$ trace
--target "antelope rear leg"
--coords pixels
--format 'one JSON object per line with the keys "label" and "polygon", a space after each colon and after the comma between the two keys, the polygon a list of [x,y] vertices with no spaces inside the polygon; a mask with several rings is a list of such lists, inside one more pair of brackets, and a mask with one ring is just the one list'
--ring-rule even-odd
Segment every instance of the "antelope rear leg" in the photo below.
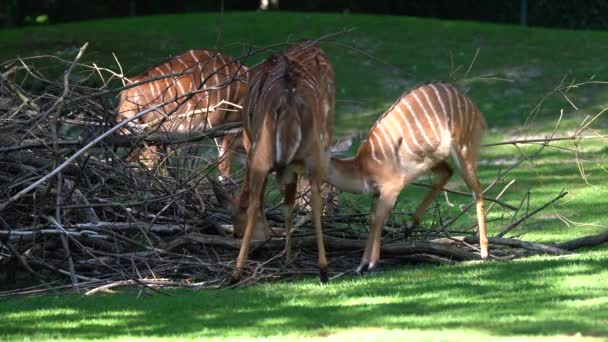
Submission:
{"label": "antelope rear leg", "polygon": [[422,217],[432,202],[438,197],[442,190],[442,189],[451,177],[453,175],[453,171],[445,161],[442,161],[435,166],[430,170],[438,177],[430,192],[426,196],[421,203],[415,212],[413,219],[413,224],[419,225],[421,217]]}
{"label": "antelope rear leg", "polygon": [[296,174],[294,181],[289,183],[285,186],[284,195],[284,199],[286,207],[286,218],[285,222],[286,234],[285,246],[286,262],[288,264],[293,260],[292,251],[292,240],[293,218],[293,214],[296,200],[297,188],[297,176]]}
{"label": "antelope rear leg", "polygon": [[264,191],[265,180],[267,172],[265,172],[258,170],[256,170],[250,173],[249,182],[249,192],[248,197],[249,201],[246,213],[246,217],[247,221],[241,246],[237,260],[235,272],[233,274],[231,280],[231,284],[239,283],[242,273],[243,266],[247,260],[249,247],[251,239],[256,222],[257,214],[260,210],[261,206],[261,198],[260,193]]}
{"label": "antelope rear leg", "polygon": [[477,177],[476,170],[475,158],[459,156],[460,162],[463,166],[461,171],[463,178],[472,192],[476,202],[476,207],[479,230],[479,238],[481,259],[485,260],[489,258],[489,250],[488,241],[485,223],[483,196],[483,191]]}

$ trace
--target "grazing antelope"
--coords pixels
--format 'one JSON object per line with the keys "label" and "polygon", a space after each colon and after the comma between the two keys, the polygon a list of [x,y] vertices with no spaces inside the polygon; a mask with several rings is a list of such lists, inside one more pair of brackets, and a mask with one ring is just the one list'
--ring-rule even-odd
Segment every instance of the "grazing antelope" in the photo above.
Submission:
{"label": "grazing antelope", "polygon": [[304,42],[292,46],[287,51],[273,54],[259,66],[250,81],[250,86],[244,101],[242,113],[244,127],[243,142],[248,155],[246,176],[239,200],[233,204],[233,220],[235,235],[243,233],[243,239],[232,280],[233,284],[239,281],[254,230],[262,232],[262,238],[268,226],[262,211],[264,190],[267,176],[271,171],[275,171],[283,188],[286,207],[286,255],[290,261],[292,220],[297,184],[298,174],[306,174],[310,179],[312,191],[312,213],[318,251],[318,260],[321,282],[327,281],[327,263],[322,236],[320,216],[320,190],[326,167],[330,160],[329,148],[332,138],[333,117],[335,102],[334,73],[328,58],[316,43]]}
{"label": "grazing antelope", "polygon": [[353,158],[345,159],[332,158],[326,174],[326,181],[344,191],[356,193],[370,193],[374,196],[371,216],[370,231],[363,256],[357,271],[373,270],[377,265],[380,255],[381,232],[401,190],[423,173],[431,170],[438,178],[431,191],[423,200],[414,214],[414,222],[419,223],[420,218],[452,175],[452,170],[445,161],[450,155],[476,200],[481,256],[485,260],[488,256],[488,244],[485,225],[483,203],[483,193],[476,174],[476,166],[481,139],[486,127],[485,119],[472,102],[452,85],[440,83],[431,83],[417,88],[399,98],[375,123]]}
{"label": "grazing antelope", "polygon": [[[239,103],[247,88],[247,68],[238,61],[220,53],[206,50],[190,50],[137,76],[128,79],[128,84],[146,82],[131,88],[120,91],[117,122],[119,122],[155,105],[167,103],[156,111],[138,118],[137,124],[151,125],[158,129],[170,132],[187,132],[195,130],[203,130],[224,123],[240,121],[240,113],[220,109],[208,112],[208,110],[224,101]],[[220,178],[229,177],[231,172],[231,148],[237,135],[230,134],[215,140],[218,151]],[[158,161],[157,146],[150,146],[149,149],[136,150],[129,158],[134,159],[142,158],[153,164]],[[169,76],[158,80],[144,81],[163,76]],[[122,134],[129,133],[123,129]]]}

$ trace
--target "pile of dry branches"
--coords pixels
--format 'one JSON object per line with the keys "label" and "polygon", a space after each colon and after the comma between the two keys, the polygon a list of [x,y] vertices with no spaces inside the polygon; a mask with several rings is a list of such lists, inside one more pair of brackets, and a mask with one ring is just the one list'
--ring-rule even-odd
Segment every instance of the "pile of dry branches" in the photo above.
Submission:
{"label": "pile of dry branches", "polygon": [[[56,292],[71,290],[92,292],[107,291],[116,286],[134,285],[150,289],[168,286],[205,287],[221,285],[231,272],[240,241],[230,237],[229,213],[218,205],[212,193],[209,178],[215,176],[215,154],[199,150],[212,138],[224,134],[234,126],[181,135],[152,132],[117,137],[113,100],[119,88],[110,88],[111,81],[120,73],[79,62],[86,49],[85,44],[73,61],[67,61],[52,57],[38,57],[35,61],[64,66],[65,72],[59,81],[52,80],[35,67],[32,59],[16,59],[0,66],[0,296]],[[439,215],[434,228],[406,227],[395,220],[389,223],[382,250],[384,258],[396,261],[446,263],[478,259],[474,228],[460,232],[449,229],[459,216],[447,218]],[[314,239],[305,213],[300,213],[295,236],[296,259],[290,264],[284,264],[282,234],[283,218],[277,200],[265,211],[276,233],[272,240],[254,242],[246,282],[317,273]],[[367,225],[366,213],[356,213],[343,204],[338,213],[324,216],[325,240],[334,276],[350,272],[355,267],[363,247],[366,234],[351,227]],[[545,245],[503,238],[505,234],[565,194],[563,193],[552,201],[537,209],[510,206],[497,199],[489,200],[513,214],[512,222],[496,237],[490,239],[493,257],[506,259],[537,253],[564,255],[581,246],[608,240],[606,235],[555,245]],[[124,162],[124,157],[131,148],[154,142],[169,143],[177,156],[153,170]],[[238,184],[225,185],[232,194],[238,192]],[[498,177],[494,185],[517,164]],[[169,177],[161,168],[169,168]]]}

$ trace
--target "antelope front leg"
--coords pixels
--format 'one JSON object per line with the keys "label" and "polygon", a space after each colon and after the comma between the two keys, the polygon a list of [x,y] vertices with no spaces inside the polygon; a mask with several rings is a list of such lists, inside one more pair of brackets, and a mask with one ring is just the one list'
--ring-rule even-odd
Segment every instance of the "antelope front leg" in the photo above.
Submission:
{"label": "antelope front leg", "polygon": [[232,152],[235,135],[226,135],[220,139],[221,144],[216,143],[218,151],[218,162],[217,166],[219,173],[218,177],[220,181],[226,181],[232,176],[231,172],[233,151]]}
{"label": "antelope front leg", "polygon": [[312,213],[318,251],[318,262],[320,279],[321,283],[326,283],[328,280],[328,265],[325,253],[321,223],[321,210],[320,181],[321,177],[311,177],[311,186],[312,208]]}
{"label": "antelope front leg", "polygon": [[361,260],[359,265],[355,271],[359,274],[368,271],[369,263],[372,247],[374,232],[374,226],[373,222],[375,221],[374,217],[376,214],[376,209],[379,197],[378,195],[375,195],[372,200],[372,205],[370,213],[370,225],[368,237],[366,241],[366,246]]}
{"label": "antelope front leg", "polygon": [[385,195],[381,195],[376,206],[375,214],[372,217],[373,237],[370,255],[368,271],[376,271],[380,259],[381,241],[384,224],[391,212],[396,201],[398,193],[397,194]]}

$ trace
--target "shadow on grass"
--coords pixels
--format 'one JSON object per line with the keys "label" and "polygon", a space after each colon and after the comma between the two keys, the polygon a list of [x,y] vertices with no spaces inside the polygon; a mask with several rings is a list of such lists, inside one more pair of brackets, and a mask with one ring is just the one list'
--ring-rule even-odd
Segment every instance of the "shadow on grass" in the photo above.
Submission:
{"label": "shadow on grass", "polygon": [[175,291],[172,297],[159,296],[140,298],[128,294],[88,297],[71,296],[32,298],[4,301],[0,309],[0,325],[2,334],[9,339],[23,336],[89,339],[114,338],[127,336],[186,337],[255,336],[272,336],[290,334],[313,335],[321,331],[373,327],[392,329],[442,330],[449,329],[475,330],[498,336],[535,335],[566,335],[578,333],[591,336],[608,336],[608,324],[606,266],[608,255],[600,253],[598,257],[571,259],[531,260],[507,263],[491,263],[453,267],[423,267],[388,271],[373,277],[356,277],[335,281],[328,286],[320,286],[309,281],[256,286],[243,289],[219,291],[211,290],[195,292]]}

